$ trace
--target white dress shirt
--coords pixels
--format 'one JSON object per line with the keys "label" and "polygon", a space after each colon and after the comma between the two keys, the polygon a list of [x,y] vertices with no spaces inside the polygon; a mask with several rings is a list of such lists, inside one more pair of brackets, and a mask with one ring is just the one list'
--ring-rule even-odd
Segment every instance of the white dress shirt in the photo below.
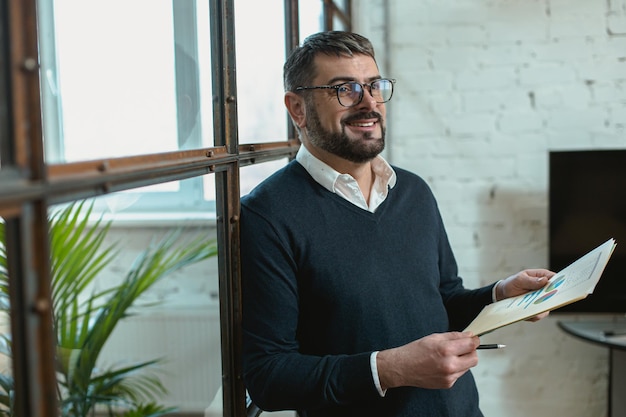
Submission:
{"label": "white dress shirt", "polygon": [[387,197],[389,189],[394,187],[396,182],[396,174],[392,167],[380,156],[375,157],[371,162],[373,174],[375,175],[375,180],[370,193],[369,205],[365,199],[356,180],[349,174],[341,174],[314,156],[307,150],[305,146],[301,146],[295,158],[318,183],[330,191],[339,195],[355,205],[370,212],[374,212]]}

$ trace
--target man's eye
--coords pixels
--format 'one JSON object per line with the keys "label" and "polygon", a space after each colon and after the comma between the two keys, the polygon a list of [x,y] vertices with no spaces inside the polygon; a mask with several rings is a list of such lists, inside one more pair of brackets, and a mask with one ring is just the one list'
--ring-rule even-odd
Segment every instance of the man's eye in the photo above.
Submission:
{"label": "man's eye", "polygon": [[338,87],[338,92],[341,94],[348,94],[352,92],[353,90],[352,86],[349,84],[344,84],[339,86]]}

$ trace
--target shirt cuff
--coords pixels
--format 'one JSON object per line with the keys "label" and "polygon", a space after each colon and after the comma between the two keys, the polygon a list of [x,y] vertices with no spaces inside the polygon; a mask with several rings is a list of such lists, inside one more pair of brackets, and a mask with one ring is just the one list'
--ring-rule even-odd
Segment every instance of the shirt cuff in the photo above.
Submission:
{"label": "shirt cuff", "polygon": [[383,390],[381,386],[378,374],[376,359],[377,357],[378,351],[374,351],[370,356],[370,362],[371,370],[374,382],[375,385],[380,396],[383,397],[385,396],[387,390]]}
{"label": "shirt cuff", "polygon": [[501,280],[500,280],[496,282],[492,289],[492,302],[494,302],[494,303],[498,301],[496,296],[496,292],[498,285],[503,281]]}

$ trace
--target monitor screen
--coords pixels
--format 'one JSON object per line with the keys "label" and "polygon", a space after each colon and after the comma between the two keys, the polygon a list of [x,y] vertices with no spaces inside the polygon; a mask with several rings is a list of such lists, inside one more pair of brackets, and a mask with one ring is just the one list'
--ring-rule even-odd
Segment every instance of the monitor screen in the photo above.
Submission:
{"label": "monitor screen", "polygon": [[583,255],[611,238],[616,240],[617,245],[593,293],[585,299],[566,306],[556,311],[587,313],[626,313],[626,150],[551,151],[549,157],[549,268],[554,271],[559,271]]}

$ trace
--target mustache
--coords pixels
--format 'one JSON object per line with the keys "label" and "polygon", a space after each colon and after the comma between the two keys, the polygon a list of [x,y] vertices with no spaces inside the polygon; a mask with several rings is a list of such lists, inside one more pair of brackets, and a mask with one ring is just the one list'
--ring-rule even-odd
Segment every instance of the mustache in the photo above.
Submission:
{"label": "mustache", "polygon": [[382,115],[380,113],[372,111],[373,112],[363,112],[354,114],[346,117],[343,121],[344,123],[348,123],[353,122],[358,120],[369,119],[376,119],[379,121],[383,120],[382,119]]}

